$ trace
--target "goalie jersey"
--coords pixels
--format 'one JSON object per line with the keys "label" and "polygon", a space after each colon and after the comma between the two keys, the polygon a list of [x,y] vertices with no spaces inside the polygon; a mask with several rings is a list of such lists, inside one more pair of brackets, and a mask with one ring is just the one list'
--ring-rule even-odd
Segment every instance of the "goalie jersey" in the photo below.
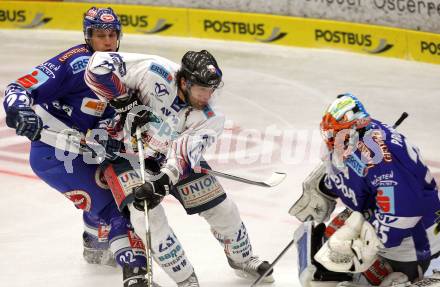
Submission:
{"label": "goalie jersey", "polygon": [[355,151],[344,160],[346,168],[332,173],[327,173],[324,179],[324,183],[331,193],[341,199],[345,205],[355,211],[363,212],[374,227],[378,236],[385,247],[379,255],[392,260],[403,261],[416,261],[426,259],[440,251],[440,224],[440,203],[438,189],[436,183],[422,159],[417,148],[411,145],[404,136],[400,134],[392,128],[378,121],[373,120],[371,129],[366,132],[365,136],[358,141]]}

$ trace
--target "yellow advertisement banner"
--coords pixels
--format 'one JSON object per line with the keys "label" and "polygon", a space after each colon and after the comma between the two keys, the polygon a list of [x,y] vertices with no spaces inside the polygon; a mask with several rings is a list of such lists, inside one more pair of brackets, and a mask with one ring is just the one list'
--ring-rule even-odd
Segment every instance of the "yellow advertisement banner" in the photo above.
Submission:
{"label": "yellow advertisement banner", "polygon": [[[173,8],[112,4],[111,6],[119,16],[125,33],[152,34],[240,41],[303,47],[336,49],[372,55],[401,58],[440,64],[440,35],[386,27],[325,20],[309,19],[281,16],[233,12],[195,9]],[[108,7],[108,4],[59,2],[43,2],[1,1],[0,6],[0,29],[49,29],[82,30],[83,13],[92,6]]]}
{"label": "yellow advertisement banner", "polygon": [[279,44],[293,46],[328,48],[371,54],[403,58],[406,57],[406,35],[397,29],[387,28],[357,24],[290,17],[240,13],[233,13],[221,11],[189,10],[190,36],[195,37],[267,43]]}
{"label": "yellow advertisement banner", "polygon": [[408,41],[409,59],[413,60],[431,63],[440,64],[440,35],[436,34],[417,32],[408,31]]}
{"label": "yellow advertisement banner", "polygon": [[231,40],[266,43],[274,43],[278,44],[289,45],[290,37],[289,30],[289,17],[273,16],[256,14],[232,12],[205,10],[189,9],[189,33],[191,37]]}
{"label": "yellow advertisement banner", "polygon": [[[108,4],[78,3],[34,2],[6,1],[0,3],[0,28],[17,29],[36,29],[40,28],[47,29],[82,30],[82,22],[84,13],[92,6],[103,7],[108,7]],[[180,36],[187,34],[187,9],[140,6],[118,5],[110,5],[120,18],[124,33],[153,34],[158,34]]]}
{"label": "yellow advertisement banner", "polygon": [[304,19],[295,25],[299,27],[298,38],[296,44],[307,47],[335,49],[372,55],[377,55],[390,57],[405,58],[407,53],[406,48],[406,36],[402,30],[368,25],[329,21]]}

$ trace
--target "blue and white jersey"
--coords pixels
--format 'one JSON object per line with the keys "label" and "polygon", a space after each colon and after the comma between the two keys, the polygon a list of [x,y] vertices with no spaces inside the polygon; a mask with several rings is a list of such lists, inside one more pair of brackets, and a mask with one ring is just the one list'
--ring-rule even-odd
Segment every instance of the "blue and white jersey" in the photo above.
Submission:
{"label": "blue and white jersey", "polygon": [[440,236],[437,224],[440,220],[440,202],[438,190],[436,183],[420,156],[418,149],[410,144],[405,137],[390,127],[378,121],[372,121],[372,127],[357,144],[355,152],[351,153],[344,161],[347,169],[326,176],[325,181],[326,187],[341,199],[343,203],[353,210],[370,214],[369,220],[385,247],[381,255],[392,260],[405,261],[413,261],[425,259],[440,251]]}
{"label": "blue and white jersey", "polygon": [[[31,70],[29,73],[19,78],[14,82],[8,85],[5,92],[5,98],[3,104],[6,111],[11,106],[35,106],[36,113],[42,118],[44,126],[53,130],[61,130],[67,128],[73,128],[84,133],[89,129],[95,128],[103,118],[109,118],[113,116],[113,108],[107,107],[106,103],[98,99],[96,95],[89,88],[84,81],[84,73],[89,59],[92,53],[84,43],[73,47],[52,58]],[[54,142],[43,135],[41,141],[54,146]]]}

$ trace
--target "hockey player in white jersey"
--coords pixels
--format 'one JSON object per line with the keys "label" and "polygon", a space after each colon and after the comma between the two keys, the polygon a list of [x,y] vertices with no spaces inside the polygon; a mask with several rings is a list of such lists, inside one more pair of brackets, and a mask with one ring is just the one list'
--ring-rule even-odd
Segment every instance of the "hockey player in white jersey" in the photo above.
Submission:
{"label": "hockey player in white jersey", "polygon": [[[192,266],[189,262],[180,243],[169,226],[163,209],[160,202],[164,196],[171,194],[179,200],[188,214],[198,214],[207,220],[213,234],[223,247],[229,264],[239,275],[253,279],[266,271],[269,265],[267,261],[262,261],[253,255],[252,249],[246,229],[241,219],[236,205],[225,193],[222,187],[214,176],[195,173],[194,168],[208,166],[203,159],[203,154],[208,146],[213,143],[222,132],[225,118],[209,104],[222,82],[222,73],[214,57],[206,49],[199,52],[189,51],[183,56],[181,65],[158,56],[124,53],[95,53],[89,62],[85,76],[86,83],[101,99],[110,103],[120,115],[108,130],[114,139],[122,140],[127,133],[132,134],[133,126],[141,126],[145,152],[144,156],[146,169],[152,178],[142,185],[140,179],[127,159],[114,156],[113,161],[105,165],[105,176],[120,210],[130,209],[132,223],[137,233],[145,240],[145,226],[143,222],[143,203],[146,198],[149,202],[148,206],[153,255],[155,259],[180,286],[200,286]],[[125,150],[131,150],[130,139],[125,141]],[[131,122],[133,112],[138,107],[142,107]],[[273,282],[271,271],[264,281]],[[132,114],[127,112],[133,107]]]}

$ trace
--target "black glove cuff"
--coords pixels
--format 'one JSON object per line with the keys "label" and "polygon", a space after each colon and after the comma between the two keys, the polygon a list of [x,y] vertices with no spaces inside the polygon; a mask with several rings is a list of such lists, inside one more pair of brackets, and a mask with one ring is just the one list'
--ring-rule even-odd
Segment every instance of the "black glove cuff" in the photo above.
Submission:
{"label": "black glove cuff", "polygon": [[110,106],[119,114],[121,114],[129,112],[132,108],[141,104],[137,97],[133,96],[129,96],[128,98],[121,100],[114,99],[110,101],[109,102]]}
{"label": "black glove cuff", "polygon": [[324,194],[332,198],[337,198],[337,195],[335,194],[326,187],[325,182],[324,182],[327,175],[324,175],[321,179],[318,186],[319,190]]}
{"label": "black glove cuff", "polygon": [[[152,209],[158,205],[162,200],[163,196],[155,193],[151,193],[149,192],[154,192],[155,189],[153,184],[146,186],[145,184],[142,186],[136,187],[133,192],[135,196],[135,201],[133,202],[133,206],[137,209],[143,211],[144,211],[145,207],[145,200],[147,203],[148,209]],[[145,183],[148,184],[150,183]]]}
{"label": "black glove cuff", "polygon": [[33,109],[29,107],[20,107],[12,106],[8,108],[6,112],[6,118],[5,120],[8,127],[15,129],[17,126],[17,119],[20,111],[23,111],[35,113]]}
{"label": "black glove cuff", "polygon": [[157,184],[165,186],[170,186],[171,188],[172,184],[169,178],[169,177],[166,173],[161,173],[163,174],[161,178],[155,182],[157,182]]}
{"label": "black glove cuff", "polygon": [[7,110],[6,115],[6,125],[10,128],[11,128],[15,129],[17,125],[17,121],[16,121],[18,113],[18,112],[17,108],[13,107],[11,107]]}

